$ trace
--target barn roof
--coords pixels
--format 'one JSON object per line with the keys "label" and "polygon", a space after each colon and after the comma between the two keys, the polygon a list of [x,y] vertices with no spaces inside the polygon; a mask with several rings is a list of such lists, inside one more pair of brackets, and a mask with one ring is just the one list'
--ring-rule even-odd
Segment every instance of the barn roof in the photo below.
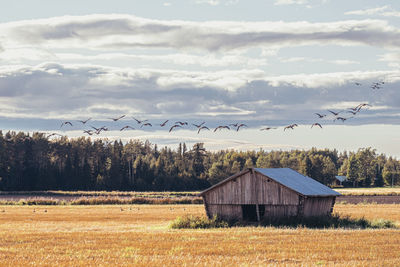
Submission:
{"label": "barn roof", "polygon": [[266,176],[287,187],[303,195],[308,196],[328,196],[341,195],[339,193],[326,186],[311,178],[303,175],[289,168],[255,168],[254,170]]}
{"label": "barn roof", "polygon": [[[341,194],[311,178],[303,175],[289,168],[254,168],[255,171],[265,176],[266,176],[284,186],[295,191],[300,194],[306,196],[335,196]],[[202,195],[207,192],[213,189],[222,185],[231,180],[236,178],[241,175],[250,171],[252,169],[247,169],[232,176],[220,182],[200,193]]]}

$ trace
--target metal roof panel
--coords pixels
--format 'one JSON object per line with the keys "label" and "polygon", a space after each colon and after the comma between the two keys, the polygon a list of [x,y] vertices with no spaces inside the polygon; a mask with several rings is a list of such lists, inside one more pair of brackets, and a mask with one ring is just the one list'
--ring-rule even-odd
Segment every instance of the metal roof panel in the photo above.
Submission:
{"label": "metal roof panel", "polygon": [[303,175],[289,168],[254,168],[254,170],[262,174],[291,189],[303,195],[308,196],[336,196],[341,194],[326,186],[311,178]]}

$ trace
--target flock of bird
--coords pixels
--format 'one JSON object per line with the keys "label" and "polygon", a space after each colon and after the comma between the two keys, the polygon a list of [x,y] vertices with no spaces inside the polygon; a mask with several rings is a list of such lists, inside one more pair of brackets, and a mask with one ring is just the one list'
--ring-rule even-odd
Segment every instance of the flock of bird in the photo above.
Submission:
{"label": "flock of bird", "polygon": [[[248,126],[243,123],[238,123],[223,125],[219,125],[213,129],[205,125],[204,121],[199,124],[186,122],[187,121],[177,121],[171,124],[170,120],[166,120],[161,123],[152,123],[147,120],[140,120],[134,117],[131,118],[137,123],[136,127],[141,128],[157,126],[163,127],[167,127],[169,132],[185,127],[194,126],[198,134],[203,131],[212,131],[214,132],[224,130],[231,130],[238,131],[243,128]],[[357,106],[338,111],[328,110],[324,113],[329,113],[331,114],[313,113],[320,119],[328,118],[327,115],[333,115],[333,121],[339,121],[344,122],[349,119],[354,118],[362,109],[372,106],[367,103],[359,103]],[[91,128],[83,130],[83,133],[90,136],[94,135],[98,135],[102,132],[110,131],[107,126],[98,127],[90,126]],[[78,120],[75,122],[67,121],[62,122],[60,128],[67,127],[73,127],[76,122],[85,126],[93,118],[89,118],[85,120]],[[386,82],[380,81],[371,84],[370,88],[377,90],[383,88],[384,83]],[[292,130],[298,126],[297,122],[283,127],[283,131]],[[116,122],[126,118],[127,115],[122,115],[120,116],[107,118],[112,121]],[[135,130],[136,128],[130,125],[126,125],[119,129],[119,131],[130,130]],[[260,131],[267,131],[279,128],[275,127],[265,127],[260,129]],[[316,122],[311,125],[311,128],[316,127],[323,128],[320,122]],[[63,136],[57,133],[51,133],[46,137],[57,136]],[[356,86],[361,86],[362,84],[358,82],[354,82]],[[353,115],[349,117],[344,115],[345,114]]]}
{"label": "flock of bird", "polygon": [[[202,131],[206,130],[211,131],[210,127],[206,126],[204,121],[200,124],[185,122],[187,121],[177,121],[172,124],[167,125],[170,120],[166,120],[161,123],[151,123],[147,120],[140,120],[134,117],[131,118],[136,121],[138,128],[151,127],[154,125],[162,127],[168,127],[170,132],[177,129],[187,126],[191,125],[197,128],[196,129],[198,134]],[[213,129],[213,132],[219,131],[224,129],[231,130],[239,131],[242,127],[249,127],[243,123],[235,123],[233,124],[223,125],[219,125]],[[110,131],[107,126],[98,127],[90,126],[90,129],[83,130],[83,134],[84,133],[90,136],[93,135],[98,135],[102,132]],[[64,127],[74,127],[75,122],[71,121],[65,121],[61,123],[60,129]],[[126,125],[119,129],[119,131],[129,130],[133,130],[137,129],[130,125]],[[123,115],[115,118],[107,118],[111,120],[111,121],[116,122],[121,120],[127,116]],[[76,122],[80,123],[86,125],[93,118],[89,118],[85,120],[77,120]],[[48,135],[48,137],[55,136],[62,136],[57,133],[52,133]]]}

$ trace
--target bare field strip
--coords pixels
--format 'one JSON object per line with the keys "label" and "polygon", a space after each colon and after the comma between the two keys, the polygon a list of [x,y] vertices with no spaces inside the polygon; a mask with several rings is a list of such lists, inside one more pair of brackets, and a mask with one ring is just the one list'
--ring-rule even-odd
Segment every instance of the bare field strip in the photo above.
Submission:
{"label": "bare field strip", "polygon": [[[324,230],[302,229],[284,229],[253,227],[242,227],[226,229],[196,230],[172,230],[168,228],[168,223],[175,218],[187,214],[204,215],[204,207],[200,205],[130,205],[112,206],[0,206],[0,266],[27,266],[31,265],[54,266],[107,266],[111,265],[130,266],[229,266],[233,265],[250,266],[282,265],[287,266],[400,266],[400,230],[389,229],[385,230],[348,230],[328,229]],[[370,219],[384,218],[400,222],[400,205],[376,205],[372,204],[340,205],[335,206],[335,212]]]}
{"label": "bare field strip", "polygon": [[344,195],[336,197],[336,202],[339,203],[341,202],[346,203],[354,204],[361,203],[366,203],[387,204],[400,204],[400,195]]}

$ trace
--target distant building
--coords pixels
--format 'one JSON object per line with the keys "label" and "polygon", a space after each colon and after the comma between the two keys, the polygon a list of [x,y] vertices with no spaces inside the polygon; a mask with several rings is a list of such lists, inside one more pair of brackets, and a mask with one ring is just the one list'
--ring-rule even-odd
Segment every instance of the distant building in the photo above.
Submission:
{"label": "distant building", "polygon": [[273,218],[280,217],[301,216],[305,217],[314,216],[328,215],[332,212],[336,197],[339,193],[309,177],[303,175],[289,168],[250,168],[236,174],[228,178],[200,193],[203,198],[206,211],[208,217],[218,216],[225,219],[232,219],[254,221],[258,221],[267,217]]}
{"label": "distant building", "polygon": [[343,183],[347,180],[347,177],[345,176],[335,176],[335,184],[336,186],[340,186],[344,184]]}

